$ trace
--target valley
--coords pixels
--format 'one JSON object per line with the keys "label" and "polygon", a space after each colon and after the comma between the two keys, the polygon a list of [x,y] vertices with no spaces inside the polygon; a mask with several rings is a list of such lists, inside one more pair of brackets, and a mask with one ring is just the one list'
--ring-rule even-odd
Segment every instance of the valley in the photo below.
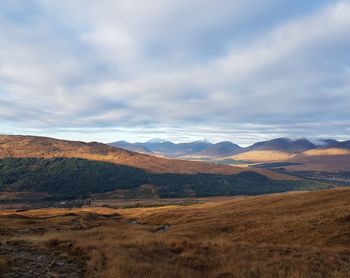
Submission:
{"label": "valley", "polygon": [[[137,153],[112,147],[99,143],[88,143],[29,136],[0,136],[0,192],[8,195],[22,192],[21,200],[32,200],[37,201],[37,198],[47,201],[54,200],[88,199],[94,196],[100,198],[106,195],[122,199],[208,197],[242,195],[255,195],[297,190],[311,190],[332,188],[332,184],[303,179],[287,174],[260,168],[237,167],[229,165],[164,158]],[[32,194],[22,195],[27,192]]]}
{"label": "valley", "polygon": [[[323,181],[334,182],[341,184],[349,184],[348,177],[348,173],[350,170],[350,141],[339,141],[332,139],[321,139],[310,141],[304,138],[290,138],[286,137],[258,142],[246,147],[242,147],[231,142],[221,142],[214,144],[208,142],[200,141],[180,144],[176,144],[166,141],[138,143],[123,145],[121,147],[139,146],[147,147],[154,154],[172,157],[177,155],[161,148],[165,145],[171,145],[173,149],[177,149],[178,153],[182,153],[178,157],[185,160],[196,161],[203,161],[213,163],[220,165],[229,165],[243,168],[248,167],[251,169],[268,169],[283,174],[295,176],[302,178],[309,178]],[[117,142],[110,145],[119,146]],[[202,149],[198,151],[200,145]]]}

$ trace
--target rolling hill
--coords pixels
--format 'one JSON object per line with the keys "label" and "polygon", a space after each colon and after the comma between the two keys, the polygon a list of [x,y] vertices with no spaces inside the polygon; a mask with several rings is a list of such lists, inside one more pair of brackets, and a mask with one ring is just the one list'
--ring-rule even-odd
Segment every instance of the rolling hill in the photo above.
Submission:
{"label": "rolling hill", "polygon": [[283,162],[289,163],[291,164],[283,166],[287,171],[322,171],[329,172],[350,171],[350,146],[349,141],[340,142],[333,139],[324,139],[319,141],[316,146],[305,139],[291,140],[285,138],[281,138],[275,140],[257,143],[245,149],[245,151],[233,156],[229,157],[230,159],[246,161],[252,163]]}
{"label": "rolling hill", "polygon": [[301,165],[295,165],[287,166],[286,169],[296,171],[324,171],[329,172],[350,171],[350,149],[336,148],[321,148],[301,153],[289,159],[288,162],[297,163]]}
{"label": "rolling hill", "polygon": [[253,162],[269,162],[286,161],[292,158],[296,155],[303,152],[315,149],[317,146],[312,143],[304,138],[278,138],[272,140],[259,142],[252,145],[246,148],[240,153],[231,157],[233,159],[237,160],[241,160]]}

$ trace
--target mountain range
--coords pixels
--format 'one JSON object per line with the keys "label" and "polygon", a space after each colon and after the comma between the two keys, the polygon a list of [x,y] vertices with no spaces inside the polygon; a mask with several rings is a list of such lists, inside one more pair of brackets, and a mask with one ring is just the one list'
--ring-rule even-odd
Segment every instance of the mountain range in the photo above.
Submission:
{"label": "mountain range", "polygon": [[295,154],[315,149],[326,149],[330,148],[345,149],[350,149],[350,140],[341,142],[334,139],[322,139],[318,140],[314,143],[304,138],[291,138],[285,137],[265,141],[261,141],[247,147],[242,147],[229,141],[220,142],[214,144],[207,141],[197,141],[177,144],[170,141],[155,139],[145,142],[130,143],[125,141],[119,141],[111,143],[108,145],[120,148],[143,153],[156,154],[168,157],[183,157],[197,155],[195,156],[222,157],[228,157],[230,156],[253,151],[271,151]]}
{"label": "mountain range", "polygon": [[[237,167],[212,163],[165,158],[130,151],[100,143],[94,142],[89,143],[77,141],[62,140],[44,137],[26,136],[0,136],[0,192],[33,192],[47,194],[55,198],[68,197],[74,198],[109,192],[124,198],[165,197],[185,197],[243,195],[250,195],[297,190],[329,188],[329,184],[322,184],[266,169],[260,168]],[[197,142],[193,145],[187,144],[180,145],[186,150],[192,152],[204,152],[203,146],[211,144],[207,142]],[[164,141],[161,146],[165,144],[174,145]],[[151,144],[159,144],[152,141]]]}
{"label": "mountain range", "polygon": [[350,141],[338,141],[334,139],[328,139],[310,140],[303,138],[291,138],[285,137],[259,142],[247,147],[243,147],[228,141],[216,143],[215,144],[205,141],[197,141],[193,142],[176,144],[170,141],[158,140],[153,140],[142,143],[128,143],[121,141],[112,143],[109,145],[136,151],[141,150],[142,153],[172,158],[177,158],[189,160],[204,160],[221,163],[250,165],[258,163],[273,162],[289,162],[285,169],[304,171],[304,170],[317,171],[350,171]]}
{"label": "mountain range", "polygon": [[[89,143],[78,141],[71,141],[45,137],[13,135],[14,136],[4,135],[0,135],[0,158],[41,158],[45,159],[58,158],[77,158],[110,163],[118,165],[123,165],[140,169],[154,173],[168,173],[187,174],[206,173],[231,175],[247,171],[247,169],[242,168],[209,163],[166,158],[143,154],[107,145],[102,143],[94,142]],[[262,173],[273,179],[285,179],[285,176],[268,171],[265,172],[260,169],[252,169],[248,171]]]}

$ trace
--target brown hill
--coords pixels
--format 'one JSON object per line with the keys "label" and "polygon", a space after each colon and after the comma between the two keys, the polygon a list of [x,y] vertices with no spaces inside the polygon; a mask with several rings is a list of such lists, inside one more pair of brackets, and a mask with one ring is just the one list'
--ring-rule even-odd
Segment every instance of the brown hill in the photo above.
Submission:
{"label": "brown hill", "polygon": [[230,157],[231,158],[235,160],[239,160],[253,162],[270,162],[281,161],[285,161],[291,158],[295,155],[287,152],[275,151],[261,150],[257,150],[259,151],[252,151],[246,152]]}
{"label": "brown hill", "polygon": [[142,154],[137,153],[113,147],[97,142],[88,143],[77,141],[72,141],[62,140],[44,137],[28,136],[16,135],[18,136],[0,135],[0,158],[11,157],[21,158],[25,157],[46,158],[60,157],[77,158],[108,162],[139,168],[150,172],[159,173],[206,173],[229,174],[236,174],[247,171],[253,171],[264,175],[271,179],[278,180],[296,180],[297,178],[263,169],[251,169],[229,166],[218,165],[210,163],[189,161],[174,159],[169,159]]}
{"label": "brown hill", "polygon": [[294,157],[288,160],[288,162],[294,162],[302,164],[300,165],[294,165],[286,167],[288,170],[311,171],[350,171],[350,152],[348,149],[332,148],[320,148],[305,152]]}
{"label": "brown hill", "polygon": [[350,150],[343,148],[327,148],[322,147],[299,153],[293,153],[274,151],[251,151],[228,157],[235,160],[240,160],[255,163],[285,162],[295,163],[300,165],[283,166],[288,170],[295,171],[326,171],[330,172],[345,171],[350,171]]}

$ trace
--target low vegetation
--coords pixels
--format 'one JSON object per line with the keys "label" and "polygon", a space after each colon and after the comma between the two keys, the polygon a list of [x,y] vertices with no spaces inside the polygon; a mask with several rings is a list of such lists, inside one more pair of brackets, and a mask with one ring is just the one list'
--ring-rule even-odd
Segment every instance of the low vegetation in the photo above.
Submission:
{"label": "low vegetation", "polygon": [[17,244],[16,251],[8,258],[9,272],[16,266],[16,255],[25,246],[31,246],[31,250],[40,250],[41,254],[65,254],[70,256],[73,262],[78,258],[85,258],[85,264],[75,264],[85,269],[72,268],[88,277],[281,277],[350,277],[350,188],[338,188],[338,189],[310,192],[300,192],[249,197],[236,197],[228,200],[188,206],[170,206],[155,208],[141,208],[117,209],[90,207],[79,209],[68,209],[34,210],[22,212],[8,211],[0,211],[0,220],[2,224],[0,231],[0,240],[9,244]]}

